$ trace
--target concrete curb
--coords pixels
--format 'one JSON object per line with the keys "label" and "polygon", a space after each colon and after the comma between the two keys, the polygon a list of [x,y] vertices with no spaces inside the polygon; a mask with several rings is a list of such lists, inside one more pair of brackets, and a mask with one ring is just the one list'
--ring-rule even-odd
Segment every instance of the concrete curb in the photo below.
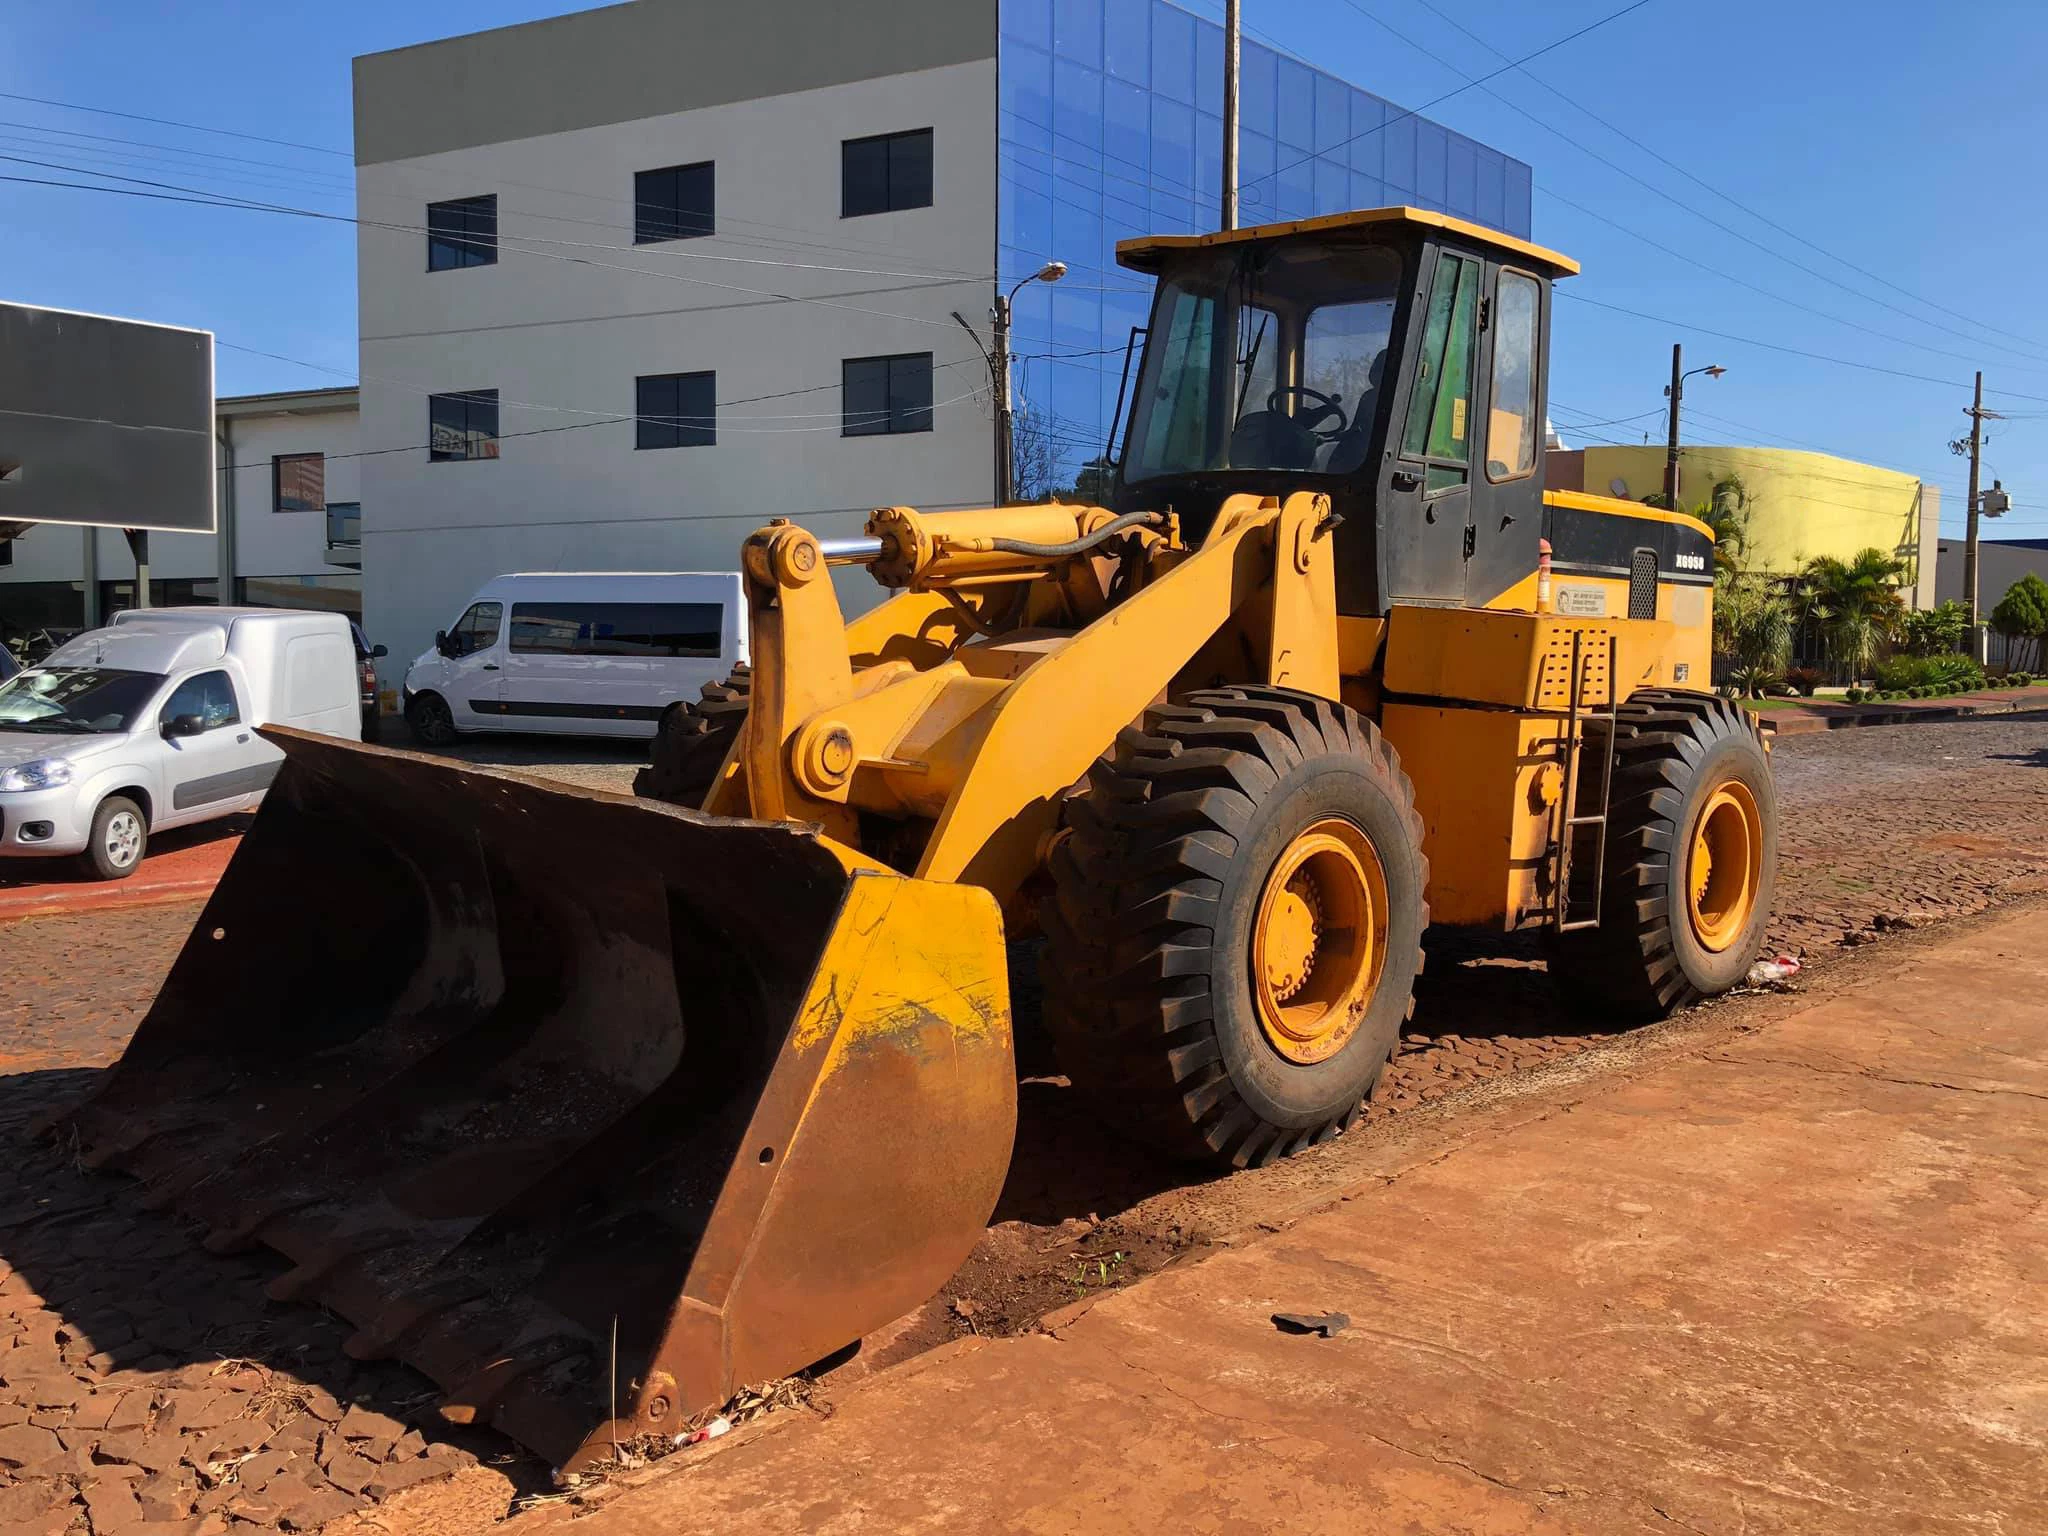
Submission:
{"label": "concrete curb", "polygon": [[1766,733],[1776,736],[1801,735],[1851,727],[1948,722],[1967,719],[2048,710],[2048,686],[1996,692],[1961,695],[1942,700],[1810,706],[1784,711],[1754,711]]}

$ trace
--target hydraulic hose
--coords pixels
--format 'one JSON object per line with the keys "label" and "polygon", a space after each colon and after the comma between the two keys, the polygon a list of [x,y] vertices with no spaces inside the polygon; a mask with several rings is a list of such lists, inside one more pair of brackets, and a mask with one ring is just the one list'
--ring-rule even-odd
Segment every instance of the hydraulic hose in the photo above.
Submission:
{"label": "hydraulic hose", "polygon": [[1040,544],[1004,538],[992,538],[987,541],[989,549],[1037,559],[1061,559],[1085,553],[1124,531],[1137,526],[1156,526],[1164,520],[1160,513],[1139,511],[1120,516],[1088,535],[1060,544]]}

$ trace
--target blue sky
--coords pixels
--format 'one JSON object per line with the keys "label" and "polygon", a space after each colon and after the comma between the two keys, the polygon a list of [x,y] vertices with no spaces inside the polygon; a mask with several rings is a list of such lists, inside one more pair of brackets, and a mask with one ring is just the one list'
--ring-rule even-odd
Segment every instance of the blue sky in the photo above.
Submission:
{"label": "blue sky", "polygon": [[[1812,447],[1911,471],[1943,487],[1944,530],[1960,528],[1965,466],[1945,445],[1963,430],[1972,369],[1987,372],[1987,404],[2014,418],[1992,426],[1987,461],[2016,502],[1989,536],[2048,536],[2048,308],[2032,275],[2048,215],[2035,192],[2048,111],[2036,77],[2048,49],[2048,8],[2015,0],[1945,8],[1897,0],[1656,0],[1537,61],[1431,107],[1428,114],[1535,167],[1535,236],[1585,263],[1556,309],[1552,392],[1557,423],[1570,439],[1659,437],[1671,342],[1684,341],[1688,364],[1724,364],[1726,377],[1688,382],[1688,438]],[[75,0],[14,8],[0,21],[0,90],[259,134],[314,149],[248,142],[0,98],[0,175],[71,177],[18,161],[39,159],[349,213],[351,56],[575,8],[520,0],[362,1],[348,7],[198,0],[183,6]],[[0,182],[0,296],[205,326],[228,342],[326,365],[328,373],[225,348],[218,359],[222,392],[312,387],[354,374],[354,233],[349,226]],[[1619,8],[1626,0],[1244,0],[1250,30],[1399,103],[1416,107]]]}

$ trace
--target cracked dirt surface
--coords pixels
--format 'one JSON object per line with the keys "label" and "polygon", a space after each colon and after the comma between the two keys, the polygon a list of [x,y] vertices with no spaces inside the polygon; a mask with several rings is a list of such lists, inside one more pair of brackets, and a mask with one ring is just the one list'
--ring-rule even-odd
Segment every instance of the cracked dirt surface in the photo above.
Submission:
{"label": "cracked dirt surface", "polygon": [[[1457,1155],[1446,1122],[1478,1128],[1531,1119],[1527,1092],[1609,1074],[1661,1037],[1572,1015],[1547,983],[1535,948],[1453,934],[1434,939],[1414,1022],[1358,1134],[1303,1160],[1219,1181],[1146,1157],[1080,1114],[1057,1079],[1025,1082],[1014,1168],[986,1238],[935,1301],[877,1335],[824,1382],[834,1394],[950,1340],[1028,1333],[1058,1309],[1089,1306],[1141,1276],[1184,1266],[1243,1236],[1271,1235],[1342,1188],[1402,1177]],[[0,1180],[0,1359],[10,1341],[39,1340],[52,1318],[68,1329],[43,1369],[0,1364],[0,1436],[17,1408],[27,1428],[65,1434],[77,1409],[41,1396],[139,1391],[160,1423],[194,1390],[228,1393],[234,1435],[247,1433],[263,1383],[315,1390],[392,1417],[422,1435],[431,1463],[402,1438],[368,1436],[370,1450],[405,1445],[422,1478],[399,1496],[384,1474],[348,1492],[349,1507],[407,1533],[473,1528],[545,1487],[546,1470],[492,1437],[460,1435],[433,1415],[427,1382],[394,1367],[360,1368],[339,1354],[340,1330],[316,1312],[264,1302],[261,1287],[277,1266],[261,1253],[223,1260],[194,1248],[171,1216],[145,1210],[127,1181],[89,1176],[49,1148],[12,1155]],[[2009,720],[1798,737],[1776,751],[1786,831],[1773,946],[1805,952],[1809,993],[1887,965],[1955,919],[2048,885],[2048,725]],[[0,1119],[17,1125],[90,1085],[89,1071],[117,1056],[197,914],[189,904],[0,925],[0,1073]],[[190,1519],[286,1524],[288,1500],[313,1513],[333,1507],[332,1453],[313,1428],[311,1461],[266,1497],[267,1460],[223,1494],[203,1484],[205,1467],[182,1455],[160,1506]],[[1786,1000],[1752,997],[1688,1016],[1690,1028]],[[77,1521],[83,1492],[35,1515]],[[88,1448],[104,1480],[133,1480]],[[1026,1032],[1035,1001],[1027,984],[1016,999]],[[80,1203],[68,1231],[47,1212]],[[110,1496],[103,1509],[110,1527],[127,1509]],[[8,1275],[10,1260],[50,1282]],[[260,1370],[214,1370],[244,1356]],[[591,780],[631,769],[597,763]]]}
{"label": "cracked dirt surface", "polygon": [[[1469,1112],[1421,1114],[1336,1203],[1117,1293],[1084,1300],[1027,1337],[958,1341],[840,1398],[831,1421],[767,1421],[604,1507],[576,1526],[583,1536],[648,1536],[681,1529],[813,1531],[1247,1529],[1533,1532],[2022,1532],[2048,1524],[2048,1318],[2038,1304],[2048,1202],[2048,971],[2038,902],[1852,967],[1827,999],[1774,997],[1677,1029],[1624,1069],[1589,1073]],[[1277,1332],[1275,1310],[1344,1310],[1354,1325],[1329,1340]]]}

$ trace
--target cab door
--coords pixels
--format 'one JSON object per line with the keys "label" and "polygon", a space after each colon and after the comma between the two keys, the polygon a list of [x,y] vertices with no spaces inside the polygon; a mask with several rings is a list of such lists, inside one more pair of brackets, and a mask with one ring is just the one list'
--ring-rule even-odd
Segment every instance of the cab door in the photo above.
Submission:
{"label": "cab door", "polygon": [[501,701],[501,676],[504,658],[503,635],[503,603],[495,600],[473,602],[449,633],[442,654],[445,664],[443,693],[456,727],[465,730],[503,728]]}
{"label": "cab door", "polygon": [[162,794],[154,824],[158,828],[198,821],[244,809],[266,791],[282,762],[282,753],[255,735],[232,678],[226,670],[214,669],[189,676],[174,688],[158,712],[157,728],[163,741]]}
{"label": "cab door", "polygon": [[1475,361],[1485,262],[1443,247],[1428,247],[1423,258],[1425,292],[1411,313],[1412,352],[1405,412],[1391,440],[1380,485],[1384,571],[1390,600],[1460,606],[1467,598],[1467,562],[1472,546],[1472,441],[1480,416]]}

